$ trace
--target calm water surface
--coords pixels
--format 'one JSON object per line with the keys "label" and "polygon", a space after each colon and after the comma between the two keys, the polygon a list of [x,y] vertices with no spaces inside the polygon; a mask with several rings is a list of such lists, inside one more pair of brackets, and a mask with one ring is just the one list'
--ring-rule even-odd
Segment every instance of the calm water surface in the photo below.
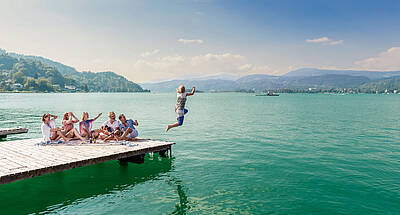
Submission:
{"label": "calm water surface", "polygon": [[189,112],[185,119],[184,126],[165,134],[164,130],[167,124],[175,121],[174,106],[177,97],[173,94],[0,94],[0,128],[21,126],[29,128],[29,134],[10,136],[7,140],[40,137],[40,116],[47,111],[61,116],[64,111],[73,111],[80,118],[82,111],[88,111],[92,117],[103,111],[103,116],[94,124],[97,128],[106,118],[107,112],[125,113],[129,118],[137,119],[141,125],[137,128],[141,137],[168,140],[178,143],[173,147],[173,158],[161,158],[157,156],[147,156],[144,164],[130,164],[122,167],[117,160],[15,182],[0,186],[0,202],[1,214],[205,214],[213,213],[274,214],[400,214],[400,95],[331,95],[283,94],[278,97],[257,97],[252,94],[198,94],[188,99],[187,106]]}

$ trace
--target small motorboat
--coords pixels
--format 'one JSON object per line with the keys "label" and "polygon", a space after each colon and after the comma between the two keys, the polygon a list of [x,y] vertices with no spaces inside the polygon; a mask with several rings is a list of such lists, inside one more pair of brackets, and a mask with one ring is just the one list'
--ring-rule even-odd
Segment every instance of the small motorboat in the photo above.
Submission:
{"label": "small motorboat", "polygon": [[269,92],[265,94],[256,94],[256,96],[279,96],[279,94],[276,94],[274,93]]}

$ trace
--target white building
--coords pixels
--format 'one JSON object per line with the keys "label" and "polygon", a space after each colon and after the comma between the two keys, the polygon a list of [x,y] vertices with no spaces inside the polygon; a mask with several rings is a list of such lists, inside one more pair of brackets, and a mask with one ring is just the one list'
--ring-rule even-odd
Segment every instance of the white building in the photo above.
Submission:
{"label": "white building", "polygon": [[12,85],[12,89],[19,89],[23,88],[23,85],[19,83],[16,83]]}
{"label": "white building", "polygon": [[74,90],[76,89],[76,87],[71,85],[65,85],[65,89]]}

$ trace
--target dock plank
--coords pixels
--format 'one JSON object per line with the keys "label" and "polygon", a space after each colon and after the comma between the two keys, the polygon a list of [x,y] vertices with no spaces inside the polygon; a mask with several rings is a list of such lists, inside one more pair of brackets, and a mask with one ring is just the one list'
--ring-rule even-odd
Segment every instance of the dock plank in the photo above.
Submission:
{"label": "dock plank", "polygon": [[163,150],[169,150],[174,143],[154,140],[143,140],[132,142],[133,146],[123,145],[119,143],[100,143],[92,144],[86,143],[82,144],[77,141],[72,141],[68,143],[49,145],[36,145],[41,139],[25,139],[27,140],[9,141],[0,143],[0,184],[10,183],[14,181],[46,174],[84,166],[94,164],[111,160],[122,159],[147,153],[157,152]]}

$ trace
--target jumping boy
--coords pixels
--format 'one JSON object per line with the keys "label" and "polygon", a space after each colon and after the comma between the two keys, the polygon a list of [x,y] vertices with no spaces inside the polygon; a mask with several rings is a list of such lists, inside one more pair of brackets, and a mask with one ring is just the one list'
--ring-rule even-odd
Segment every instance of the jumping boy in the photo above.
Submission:
{"label": "jumping boy", "polygon": [[175,106],[175,112],[178,114],[177,121],[175,124],[168,125],[166,132],[172,128],[177,127],[182,125],[184,120],[184,116],[188,111],[189,110],[185,109],[185,105],[187,97],[193,95],[195,92],[195,87],[192,87],[192,91],[189,93],[188,94],[185,90],[185,86],[181,85],[177,88],[177,103]]}

